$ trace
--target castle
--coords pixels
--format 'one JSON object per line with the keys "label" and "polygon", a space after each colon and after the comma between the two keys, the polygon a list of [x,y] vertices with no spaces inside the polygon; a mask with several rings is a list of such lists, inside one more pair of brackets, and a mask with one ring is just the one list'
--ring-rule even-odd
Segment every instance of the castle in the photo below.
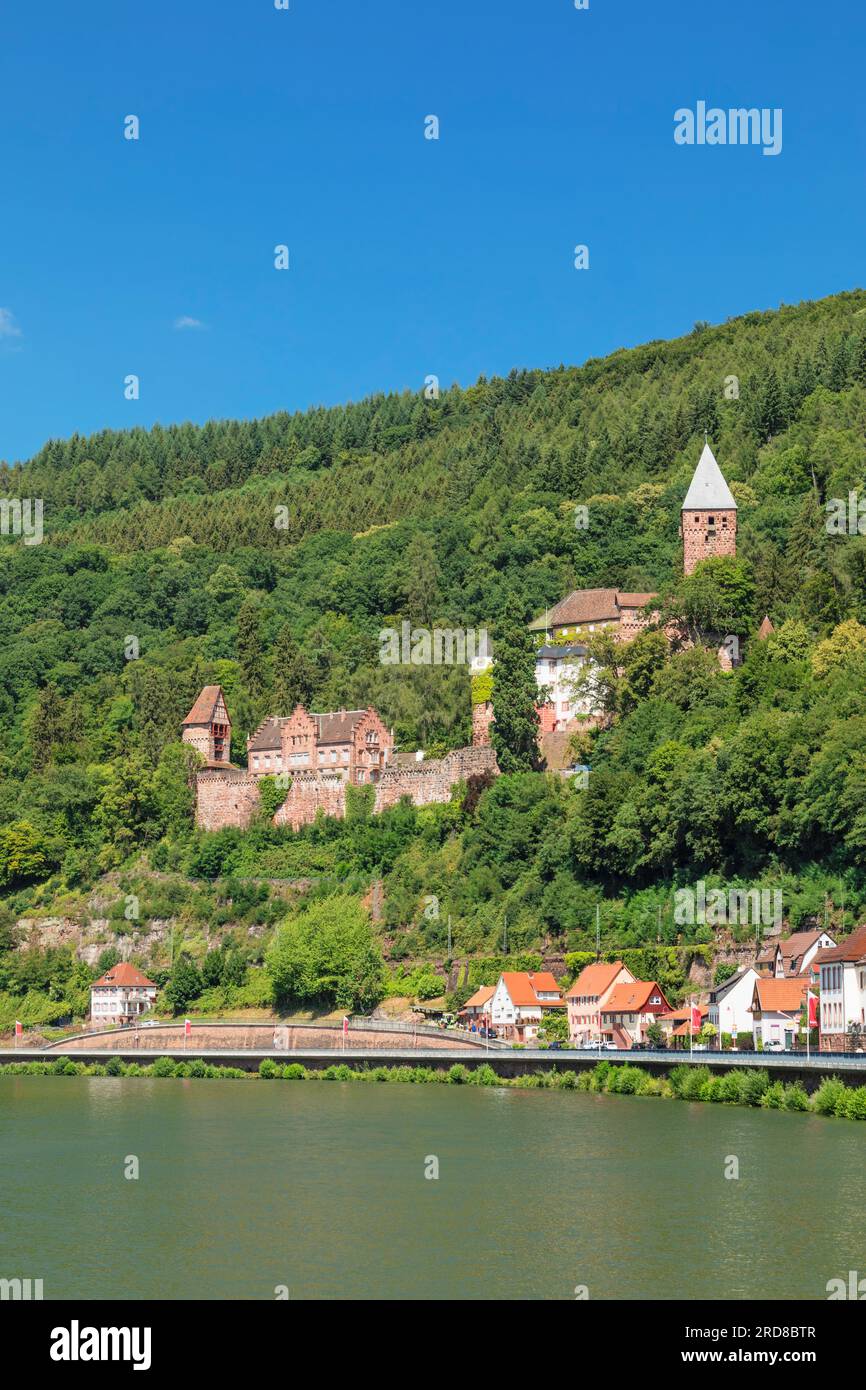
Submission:
{"label": "castle", "polygon": [[313,713],[298,705],[289,716],[269,716],[247,740],[247,770],[230,762],[231,725],[221,686],[204,686],[183,723],[183,741],[196,748],[205,760],[196,777],[196,825],[205,830],[248,827],[261,804],[260,780],[272,776],[287,793],[273,818],[275,825],[289,825],[295,830],[314,821],[318,811],[340,818],[345,815],[347,786],[375,785],[374,811],[383,811],[407,795],[416,806],[447,801],[458,782],[498,772],[495,754],[490,746],[456,749],[441,759],[425,760],[421,754],[408,758],[394,753],[394,736],[374,709]]}
{"label": "castle", "polygon": [[[565,766],[572,733],[598,723],[590,690],[575,698],[574,686],[576,674],[589,658],[586,638],[599,631],[609,630],[619,642],[629,642],[659,616],[651,608],[655,592],[627,592],[614,588],[576,589],[530,623],[529,630],[545,637],[536,659],[536,681],[547,697],[537,705],[540,749],[549,768]],[[684,575],[690,575],[701,561],[717,556],[736,555],[737,505],[708,442],[704,446],[681,508],[679,532],[682,540]],[[490,701],[473,707],[473,741],[478,745],[489,743],[493,712]],[[664,629],[669,641],[689,641],[674,623]],[[719,665],[730,670],[732,659],[726,644],[718,647]],[[767,635],[763,624],[760,635]]]}
{"label": "castle", "polygon": [[[314,713],[298,705],[289,715],[271,715],[247,738],[247,770],[230,762],[231,724],[221,686],[211,685],[202,689],[183,724],[183,740],[198,750],[204,760],[196,779],[196,824],[205,830],[248,826],[261,805],[260,779],[274,777],[287,794],[272,820],[295,829],[313,822],[318,812],[343,818],[348,786],[374,786],[374,811],[382,811],[407,795],[415,806],[447,801],[458,782],[499,773],[495,753],[489,742],[493,711],[489,702],[473,706],[473,744],[434,760],[394,753],[394,731],[387,728],[375,708]],[[567,757],[568,740],[576,728],[598,722],[589,695],[575,701],[570,689],[575,668],[588,658],[585,638],[599,629],[612,629],[618,641],[629,642],[653,620],[651,592],[626,592],[614,588],[576,590],[530,624],[530,630],[545,634],[546,641],[536,659],[536,681],[547,697],[538,704],[541,750],[550,768]],[[736,555],[737,506],[709,444],[705,444],[682,506],[680,524],[684,573],[689,575],[703,559]],[[725,647],[719,649],[720,663],[731,665]],[[491,662],[472,662],[479,671]]]}

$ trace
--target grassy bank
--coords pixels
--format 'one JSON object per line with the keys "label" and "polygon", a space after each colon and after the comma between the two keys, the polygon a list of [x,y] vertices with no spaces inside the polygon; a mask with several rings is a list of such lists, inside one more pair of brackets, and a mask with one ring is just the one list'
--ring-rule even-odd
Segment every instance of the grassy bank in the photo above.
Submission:
{"label": "grassy bank", "polygon": [[264,1058],[257,1073],[207,1063],[200,1059],[178,1062],[163,1056],[151,1064],[126,1063],[113,1056],[105,1063],[84,1064],[62,1056],[50,1061],[13,1062],[0,1066],[0,1075],[127,1077],[263,1080],[357,1081],[378,1083],[449,1084],[528,1089],[559,1089],[767,1108],[866,1121],[866,1087],[849,1088],[837,1077],[826,1077],[811,1096],[799,1083],[771,1082],[766,1071],[736,1068],[722,1075],[712,1075],[707,1067],[684,1065],[674,1067],[668,1076],[656,1077],[637,1066],[600,1061],[592,1071],[540,1071],[512,1078],[500,1077],[488,1063],[471,1070],[458,1063],[447,1069],[417,1066],[351,1068],[346,1064],[335,1064],[321,1070],[309,1070],[298,1062],[281,1064]]}

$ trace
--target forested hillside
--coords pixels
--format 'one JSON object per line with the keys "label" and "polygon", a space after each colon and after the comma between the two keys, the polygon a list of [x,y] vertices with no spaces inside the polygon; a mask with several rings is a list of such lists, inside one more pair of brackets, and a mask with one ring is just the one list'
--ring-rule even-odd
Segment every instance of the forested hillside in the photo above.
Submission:
{"label": "forested hillside", "polygon": [[[359,891],[377,874],[386,877],[386,921],[395,956],[441,953],[449,913],[457,952],[494,948],[504,938],[527,950],[553,939],[574,950],[590,942],[598,900],[611,904],[604,928],[625,944],[676,939],[669,888],[697,873],[784,885],[792,921],[846,895],[849,923],[861,900],[866,822],[866,538],[827,534],[825,502],[864,491],[866,468],[866,294],[860,291],[695,329],[686,337],[547,372],[522,370],[427,400],[421,391],[260,420],[113,432],[48,443],[31,461],[4,467],[0,496],[44,498],[45,542],[0,541],[0,878],[8,918],[86,892],[102,873],[142,865],[195,878],[328,876]],[[638,643],[625,675],[611,674],[612,729],[586,748],[593,770],[587,791],[533,774],[502,779],[477,802],[420,812],[400,808],[374,825],[360,807],[354,820],[294,834],[262,827],[246,837],[194,835],[186,756],[177,743],[180,721],[205,681],[224,686],[234,724],[233,758],[243,761],[245,735],[266,714],[305,700],[318,709],[377,705],[404,747],[434,752],[469,741],[470,703],[466,668],[380,666],[377,632],[402,620],[496,630],[511,598],[527,620],[577,586],[662,591],[690,617],[711,617],[734,595],[725,616],[746,642],[744,667],[726,676],[701,650],[670,656]],[[679,507],[707,433],[739,505],[738,561],[716,577],[681,582]],[[768,642],[748,641],[766,612],[777,630]],[[575,526],[575,505],[588,507],[588,529]],[[439,916],[423,913],[428,896],[439,899]]]}

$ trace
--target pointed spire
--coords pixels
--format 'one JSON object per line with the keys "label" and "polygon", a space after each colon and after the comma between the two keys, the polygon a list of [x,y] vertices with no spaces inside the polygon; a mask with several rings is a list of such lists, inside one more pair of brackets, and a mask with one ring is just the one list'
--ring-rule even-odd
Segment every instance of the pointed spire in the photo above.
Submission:
{"label": "pointed spire", "polygon": [[768,615],[765,615],[758,631],[758,635],[759,639],[765,639],[776,632]]}
{"label": "pointed spire", "polygon": [[736,504],[708,442],[704,446],[681,510],[736,510]]}

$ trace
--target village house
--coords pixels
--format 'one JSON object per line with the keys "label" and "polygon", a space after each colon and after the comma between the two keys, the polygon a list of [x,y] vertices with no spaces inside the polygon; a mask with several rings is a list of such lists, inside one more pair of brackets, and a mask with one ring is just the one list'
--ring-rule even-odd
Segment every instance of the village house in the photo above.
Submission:
{"label": "village house", "polygon": [[838,945],[822,953],[820,964],[820,1047],[822,1051],[841,1051],[856,1050],[860,1034],[866,1034],[866,925],[861,925]]}
{"label": "village house", "polygon": [[652,592],[625,592],[612,588],[575,590],[529,624],[529,631],[543,633],[548,641],[560,642],[568,639],[575,643],[597,631],[611,630],[619,640],[628,641],[647,625],[648,618],[641,610],[657,595]]}
{"label": "village house", "polygon": [[656,981],[633,981],[629,983],[616,984],[600,1009],[601,1026],[600,1030],[602,1037],[611,1041],[620,1049],[628,1049],[637,1044],[646,1044],[646,1028],[661,1015],[671,1012],[670,1005]]}
{"label": "village house", "polygon": [[757,1051],[759,1043],[764,1051],[794,1050],[801,1027],[802,1014],[809,988],[808,979],[802,976],[792,978],[759,977],[754,983],[752,1009],[754,1046]]}
{"label": "village house", "polygon": [[91,1022],[108,1026],[131,1024],[153,1006],[159,987],[129,962],[121,962],[110,968],[91,987]]}
{"label": "village house", "polygon": [[500,977],[489,1005],[492,1025],[499,1036],[519,1042],[535,1042],[546,1011],[564,1010],[566,1006],[556,981],[551,972],[504,972]]}
{"label": "village house", "polygon": [[599,1039],[601,1032],[601,1008],[607,1002],[614,987],[619,984],[634,983],[634,976],[620,960],[611,963],[595,962],[585,967],[565,995],[568,1014],[569,1036],[572,1043],[580,1046]]}
{"label": "village house", "polygon": [[[659,1016],[658,1022],[661,1028],[665,1045],[672,1049],[687,1049],[694,1044],[709,1016],[709,1005],[690,1004]],[[751,1027],[751,1016],[748,1025]]]}
{"label": "village house", "polygon": [[753,1027],[752,1005],[755,983],[759,977],[757,970],[752,966],[745,967],[741,966],[735,974],[709,990],[708,1021],[716,1030],[716,1035],[728,1034],[735,1044],[738,1034],[751,1034]]}
{"label": "village house", "polygon": [[808,974],[818,953],[836,947],[836,940],[824,930],[813,930],[794,934],[785,940],[776,942],[762,950],[758,955],[755,965],[759,975],[779,978],[789,978]]}
{"label": "village house", "polygon": [[459,1011],[459,1015],[469,1024],[486,1022],[490,1019],[492,999],[495,993],[495,986],[481,986],[466,1002]]}

